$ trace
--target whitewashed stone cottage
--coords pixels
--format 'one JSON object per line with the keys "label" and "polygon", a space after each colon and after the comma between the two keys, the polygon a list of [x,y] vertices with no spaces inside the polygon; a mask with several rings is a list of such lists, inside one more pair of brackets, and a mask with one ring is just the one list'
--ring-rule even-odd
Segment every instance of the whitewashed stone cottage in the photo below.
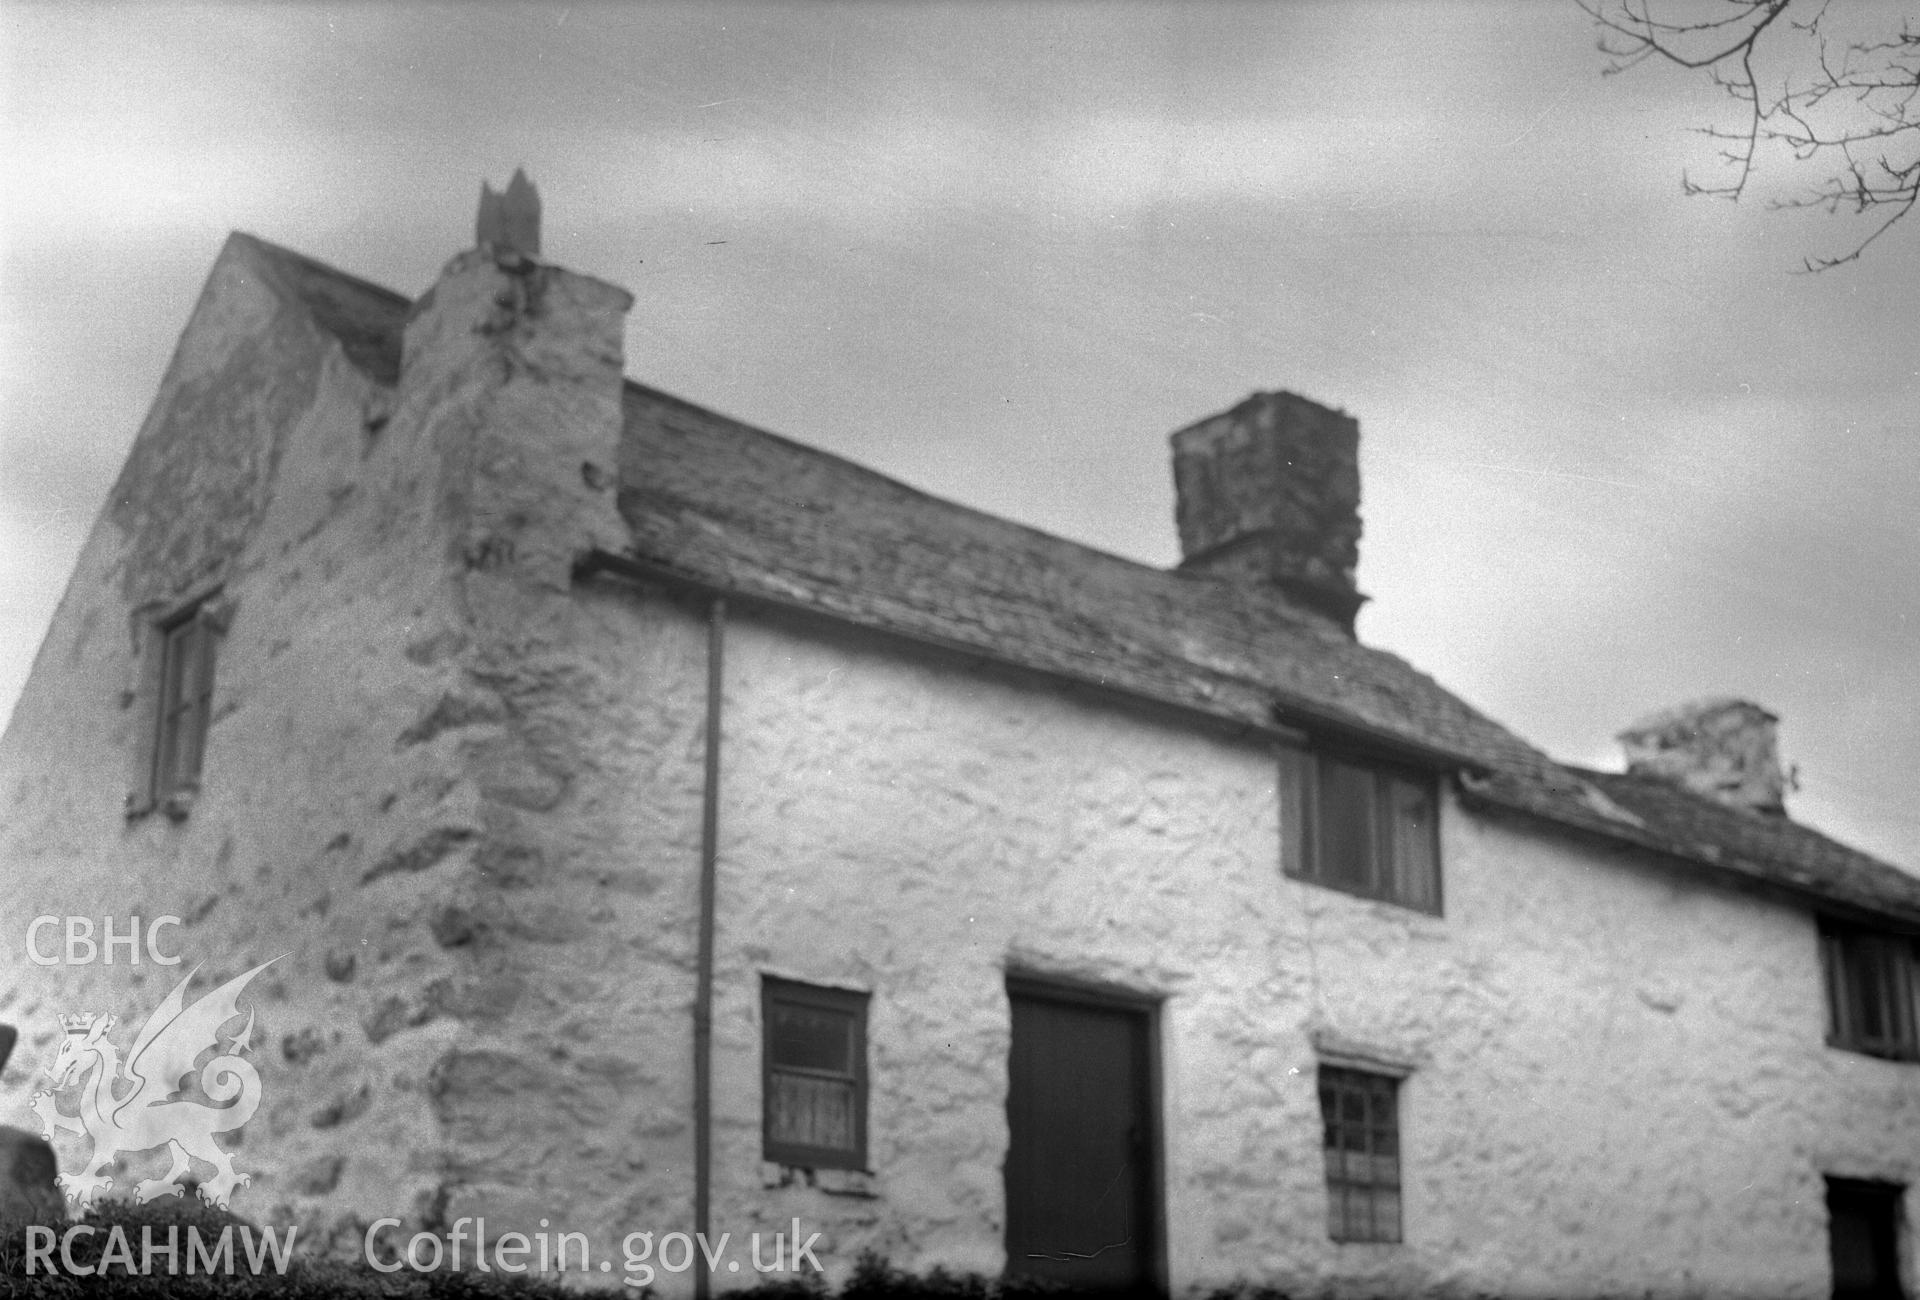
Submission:
{"label": "whitewashed stone cottage", "polygon": [[[0,1097],[20,1124],[67,1011],[113,1011],[134,1024],[197,962],[196,989],[285,953],[255,984],[261,1108],[243,1132],[236,1211],[355,1247],[370,1220],[579,1230],[603,1259],[632,1231],[813,1232],[831,1272],[872,1247],[898,1264],[1180,1287],[1245,1278],[1312,1292],[1810,1297],[1911,1287],[1920,1108],[1914,985],[1920,882],[1786,816],[1770,715],[1734,701],[1661,716],[1629,734],[1630,775],[1568,769],[1352,634],[1359,521],[1355,421],[1289,393],[1258,394],[1173,436],[1183,566],[1167,573],[978,513],[624,378],[625,291],[540,261],[530,214],[511,200],[416,302],[242,234],[227,243],[74,576],[0,749],[0,1015],[26,1028]],[[88,916],[116,932],[177,915],[158,943],[187,965],[161,968],[124,941],[90,964],[39,964],[64,949],[36,916]]]}

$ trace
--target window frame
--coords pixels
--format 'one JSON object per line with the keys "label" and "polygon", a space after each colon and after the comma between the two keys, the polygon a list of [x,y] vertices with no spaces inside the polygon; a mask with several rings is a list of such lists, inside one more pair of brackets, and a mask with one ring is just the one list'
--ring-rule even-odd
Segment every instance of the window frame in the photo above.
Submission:
{"label": "window frame", "polygon": [[[1819,941],[1826,1010],[1826,1042],[1830,1047],[1893,1061],[1920,1063],[1920,940],[1911,935],[1838,922],[1824,917],[1819,919]],[[1866,982],[1877,983],[1884,1017],[1891,1021],[1887,1034],[1869,1035],[1863,1026]]]}
{"label": "window frame", "polygon": [[[795,1168],[867,1171],[868,1144],[867,1123],[869,1084],[867,1056],[867,1024],[870,994],[850,989],[818,985],[764,974],[761,983],[762,1059],[762,1159]],[[774,1133],[775,1074],[844,1081],[852,1088],[853,1147],[845,1148],[811,1146],[777,1139]],[[782,1004],[845,1015],[849,1018],[851,1073],[776,1063],[774,1038],[775,1008]]]}
{"label": "window frame", "polygon": [[156,627],[160,672],[156,708],[152,787],[156,800],[197,789],[204,760],[215,669],[215,639],[203,606],[195,607]]}
{"label": "window frame", "polygon": [[[1439,773],[1431,769],[1338,747],[1314,745],[1305,747],[1281,746],[1277,757],[1282,871],[1289,878],[1435,916],[1444,916],[1444,873],[1441,859],[1440,826],[1442,803]],[[1328,769],[1363,773],[1371,779],[1365,805],[1368,852],[1364,879],[1343,878],[1329,871],[1323,829],[1334,820],[1330,815]],[[1424,835],[1427,863],[1423,881],[1412,882],[1394,847],[1402,842],[1397,825],[1396,791],[1412,788],[1424,802],[1429,822]]]}
{"label": "window frame", "polygon": [[131,819],[160,808],[176,821],[187,816],[201,788],[212,721],[220,647],[232,610],[216,588],[192,599],[177,603],[158,615],[149,612],[136,616],[135,646],[140,678],[128,701],[138,700],[141,719],[125,810]]}
{"label": "window frame", "polygon": [[[1360,1068],[1342,1062],[1322,1061],[1317,1068],[1316,1089],[1321,1114],[1323,1167],[1327,1200],[1327,1231],[1329,1239],[1342,1244],[1393,1245],[1405,1242],[1404,1181],[1404,1138],[1400,1117],[1401,1075]],[[1339,1102],[1351,1094],[1363,1097],[1363,1150],[1352,1152],[1345,1139],[1352,1126]],[[1369,1229],[1361,1233],[1351,1232],[1355,1202],[1366,1205]],[[1380,1224],[1381,1205],[1389,1196],[1392,1210],[1391,1225]],[[1391,1137],[1391,1153],[1375,1149],[1382,1130]],[[1352,1157],[1357,1154],[1365,1162],[1365,1173],[1355,1177]],[[1375,1104],[1385,1095],[1385,1124],[1378,1121]],[[1388,1176],[1381,1176],[1381,1159],[1392,1161]]]}

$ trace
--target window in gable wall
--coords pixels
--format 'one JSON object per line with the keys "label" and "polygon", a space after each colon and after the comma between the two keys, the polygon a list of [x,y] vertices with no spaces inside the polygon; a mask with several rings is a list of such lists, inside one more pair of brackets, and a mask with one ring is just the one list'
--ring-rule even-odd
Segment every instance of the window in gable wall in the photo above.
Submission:
{"label": "window in gable wall", "polygon": [[1436,781],[1432,774],[1328,754],[1283,748],[1279,765],[1283,870],[1287,875],[1347,892],[1437,914],[1441,912]]}
{"label": "window in gable wall", "polygon": [[210,719],[218,644],[227,619],[224,603],[204,598],[151,623],[144,637],[143,700],[148,719],[143,748],[128,799],[128,813],[139,814],[160,807],[176,818],[185,816],[198,790]]}
{"label": "window in gable wall", "polygon": [[763,1155],[767,1161],[800,1167],[862,1170],[866,1161],[866,1015],[868,998],[866,994],[765,977],[762,986],[763,1040]]}
{"label": "window in gable wall", "polygon": [[1920,969],[1914,937],[1823,922],[1819,933],[1828,1011],[1828,1043],[1835,1047],[1895,1060],[1920,1060],[1920,1034],[1915,1023],[1916,984]]}

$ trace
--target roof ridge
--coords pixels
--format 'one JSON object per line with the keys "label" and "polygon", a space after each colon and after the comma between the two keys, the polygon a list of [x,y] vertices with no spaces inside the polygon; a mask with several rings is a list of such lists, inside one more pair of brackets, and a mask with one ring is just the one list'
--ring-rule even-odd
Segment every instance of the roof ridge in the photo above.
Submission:
{"label": "roof ridge", "polygon": [[303,270],[317,273],[360,290],[388,299],[393,305],[410,308],[416,300],[396,290],[247,231],[236,229],[229,231],[228,242],[242,243],[275,259],[293,263]]}
{"label": "roof ridge", "polygon": [[230,232],[223,256],[238,254],[272,282],[282,298],[301,307],[314,327],[337,342],[351,364],[378,383],[390,386],[397,382],[401,364],[403,328],[414,301],[386,287],[243,231]]}

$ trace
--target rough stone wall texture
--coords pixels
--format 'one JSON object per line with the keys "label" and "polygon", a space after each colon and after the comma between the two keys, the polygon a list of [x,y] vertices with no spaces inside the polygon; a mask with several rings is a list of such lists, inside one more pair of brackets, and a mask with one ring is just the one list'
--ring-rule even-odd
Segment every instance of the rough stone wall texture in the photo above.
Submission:
{"label": "rough stone wall texture", "polygon": [[[1826,1049],[1813,918],[1792,908],[1697,885],[1666,869],[1445,809],[1446,917],[1434,918],[1289,881],[1278,874],[1274,765],[1268,754],[948,662],[744,618],[728,628],[716,1010],[716,1229],[773,1232],[796,1218],[821,1229],[841,1266],[870,1245],[909,1267],[1000,1268],[1008,970],[1069,976],[1162,995],[1170,1262],[1176,1284],[1247,1277],[1308,1290],[1526,1294],[1819,1295],[1828,1287],[1822,1172],[1910,1180],[1920,1176],[1920,1110],[1909,1068]],[[760,1163],[759,979],[763,973],[870,989],[871,1201],[848,1195],[844,1180],[781,1183]],[[1342,1247],[1326,1240],[1315,1034],[1418,1063],[1404,1090],[1407,1245]],[[640,807],[631,824],[668,821],[639,772],[613,783]],[[685,704],[659,698],[657,731],[686,734]],[[698,630],[688,614],[676,641],[696,655]]]}
{"label": "rough stone wall texture", "polygon": [[[0,861],[9,907],[0,940],[6,974],[0,1009],[26,1030],[0,1092],[11,1118],[38,1126],[25,1107],[58,1038],[58,1013],[113,1012],[129,1035],[182,975],[200,965],[195,993],[271,957],[279,960],[251,986],[262,1107],[242,1133],[237,1165],[255,1178],[234,1203],[249,1216],[346,1231],[344,1207],[430,1207],[441,1177],[429,1082],[456,1021],[436,1018],[430,995],[455,969],[426,924],[437,888],[426,873],[467,823],[446,809],[459,795],[445,755],[400,734],[450,688],[449,651],[463,636],[446,556],[449,530],[431,491],[445,476],[436,451],[391,419],[391,394],[355,368],[279,282],[280,267],[249,240],[235,238],[221,256],[108,507],[91,535],[0,748],[0,785],[8,804]],[[134,627],[158,607],[219,585],[233,612],[220,648],[200,794],[185,820],[123,812],[130,760],[153,721],[137,704]],[[183,917],[161,942],[183,965],[33,965],[24,953],[28,920],[41,914],[113,919]],[[62,1165],[75,1169],[86,1145],[62,1139]]]}
{"label": "rough stone wall texture", "polygon": [[1172,434],[1178,527],[1185,567],[1278,584],[1349,626],[1361,601],[1355,581],[1361,532],[1358,424],[1352,417],[1287,392],[1256,393],[1234,408]]}
{"label": "rough stone wall texture", "polygon": [[[372,380],[315,321],[277,252],[236,237],[214,271],[110,504],[89,541],[0,749],[0,786],[8,801],[0,868],[8,899],[0,1012],[25,1024],[28,1039],[7,1070],[5,1103],[21,1120],[67,1011],[113,1012],[134,1029],[182,974],[204,962],[196,992],[272,956],[280,959],[254,986],[263,1102],[241,1135],[239,1211],[357,1249],[360,1223],[386,1214],[431,1227],[480,1188],[540,1189],[537,1169],[582,1198],[633,1180],[598,1144],[621,1127],[606,1101],[686,1110],[593,1042],[613,1008],[566,981],[609,964],[590,947],[616,909],[553,891],[554,879],[584,868],[551,847],[592,823],[568,798],[575,742],[538,702],[578,673],[544,651],[548,615],[589,608],[566,595],[577,552],[621,537],[609,473],[619,426],[623,291],[509,255],[459,257],[412,317],[397,388]],[[234,612],[221,644],[200,793],[185,819],[122,813],[130,760],[153,719],[139,704],[133,629],[156,611],[217,586]],[[185,918],[162,942],[187,964],[36,966],[23,952],[30,917]],[[86,1153],[69,1139],[62,1161],[72,1170]],[[577,963],[550,957],[563,940]]]}
{"label": "rough stone wall texture", "polygon": [[[1642,859],[1444,807],[1445,917],[1436,919],[1282,879],[1272,755],[1210,731],[878,637],[746,612],[728,625],[716,976],[714,1228],[741,1237],[807,1224],[836,1272],[869,1245],[906,1266],[1001,1267],[1009,971],[1092,980],[1161,997],[1168,1244],[1175,1284],[1244,1277],[1307,1291],[1815,1296],[1827,1287],[1821,1173],[1920,1179],[1913,1069],[1824,1048],[1814,922],[1804,911],[1698,884]],[[0,877],[9,897],[0,1010],[29,1031],[0,1085],[17,1121],[65,1010],[146,1011],[186,968],[30,965],[24,923],[37,913],[187,918],[168,944],[217,979],[284,953],[256,987],[265,1100],[240,1149],[246,1213],[352,1245],[366,1219],[394,1213],[412,1229],[485,1213],[491,1234],[549,1219],[609,1257],[626,1231],[691,1228],[691,1042],[707,628],[699,601],[613,579],[574,580],[574,560],[624,537],[612,496],[621,435],[620,290],[504,254],[458,257],[410,323],[397,387],[378,382],[301,312],[260,250],[237,240],[216,268],[120,487],[87,549],[0,751]],[[765,973],[870,990],[871,1178],[791,1179],[761,1163],[759,980]],[[231,601],[200,798],[183,821],[121,812],[127,757],[146,721],[128,705],[136,612],[218,583]],[[1327,1242],[1313,1044],[1330,1039],[1415,1063],[1404,1091],[1407,1244],[1343,1247]]]}
{"label": "rough stone wall texture", "polygon": [[[620,1225],[684,1222],[690,1149],[690,1040],[684,1024],[694,935],[690,867],[698,848],[701,687],[672,631],[608,629],[596,598],[571,594],[574,563],[593,547],[619,548],[626,534],[613,503],[621,411],[623,290],[511,256],[474,253],[455,260],[409,329],[402,403],[416,401],[431,436],[468,459],[451,478],[466,645],[458,655],[459,681],[415,726],[446,733],[445,768],[461,775],[471,834],[440,872],[431,929],[437,944],[460,959],[443,1008],[466,1028],[434,1065],[431,1097],[446,1144],[441,1221],[484,1212],[490,1233],[537,1230],[541,1220],[593,1235],[600,1252],[611,1251]],[[645,784],[652,800],[641,820],[608,769]],[[650,712],[665,697],[677,711]]]}

